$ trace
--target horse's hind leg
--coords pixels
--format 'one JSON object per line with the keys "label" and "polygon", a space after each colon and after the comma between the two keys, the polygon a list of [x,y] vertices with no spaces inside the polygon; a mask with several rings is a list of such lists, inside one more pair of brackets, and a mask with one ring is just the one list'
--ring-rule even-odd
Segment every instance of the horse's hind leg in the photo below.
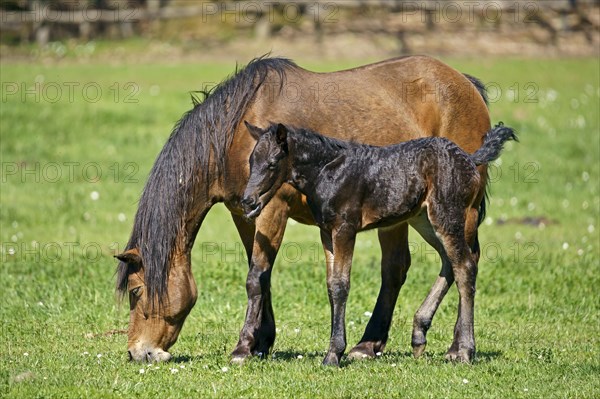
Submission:
{"label": "horse's hind leg", "polygon": [[[446,259],[452,266],[452,270],[459,294],[459,303],[457,320],[455,325],[453,342],[446,355],[447,360],[468,362],[472,361],[475,353],[474,324],[474,303],[477,269],[477,264],[466,239],[474,240],[475,232],[471,226],[470,214],[473,210],[468,210],[466,224],[463,211],[455,211],[443,216],[445,220],[439,222],[431,210],[429,216],[436,234],[443,246]],[[476,230],[476,220],[474,224]]]}
{"label": "horse's hind leg", "polygon": [[379,229],[378,234],[382,252],[381,271],[381,286],[375,307],[360,342],[349,352],[348,357],[357,359],[374,357],[385,348],[395,306],[400,290],[406,279],[411,260],[408,245],[408,224],[405,223],[388,229]]}
{"label": "horse's hind leg", "polygon": [[[457,360],[468,362],[472,360],[475,353],[474,326],[474,299],[476,287],[476,279],[478,268],[479,252],[474,252],[470,250],[462,248],[461,242],[453,255],[456,259],[453,263],[453,273],[455,274],[460,298],[458,310],[458,316],[454,331],[454,338],[445,358],[452,361]],[[467,211],[464,236],[469,247],[478,249],[477,228],[478,211],[474,207]]]}
{"label": "horse's hind leg", "polygon": [[249,261],[249,269],[246,284],[248,303],[244,325],[241,330],[239,340],[232,354],[232,361],[241,362],[252,354],[258,354],[267,355],[274,343],[276,332],[275,320],[271,301],[270,284],[272,267],[283,238],[287,220],[288,205],[278,197],[274,197],[256,220],[254,225],[248,222],[240,216],[234,215],[233,218],[247,252]]}
{"label": "horse's hind leg", "polygon": [[437,237],[427,217],[426,213],[423,213],[419,216],[411,221],[411,226],[440,254],[442,261],[442,266],[439,274],[437,278],[424,301],[415,314],[413,321],[413,329],[411,343],[413,350],[413,355],[418,358],[424,353],[427,343],[426,336],[428,331],[431,326],[433,318],[438,308],[450,287],[454,281],[454,277],[451,265],[447,258],[442,244]]}

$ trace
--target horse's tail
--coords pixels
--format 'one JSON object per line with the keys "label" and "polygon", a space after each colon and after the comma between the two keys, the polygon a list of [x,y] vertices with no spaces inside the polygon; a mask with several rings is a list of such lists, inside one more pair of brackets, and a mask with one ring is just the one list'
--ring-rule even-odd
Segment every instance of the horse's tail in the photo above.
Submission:
{"label": "horse's tail", "polygon": [[463,74],[475,87],[481,96],[485,103],[488,108],[489,108],[489,102],[487,92],[487,90],[484,83],[479,79],[471,75],[464,73],[466,74]]}
{"label": "horse's tail", "polygon": [[519,141],[513,129],[506,126],[501,122],[485,134],[483,145],[475,152],[469,156],[477,166],[490,163],[499,157],[505,143],[505,142],[510,140]]}

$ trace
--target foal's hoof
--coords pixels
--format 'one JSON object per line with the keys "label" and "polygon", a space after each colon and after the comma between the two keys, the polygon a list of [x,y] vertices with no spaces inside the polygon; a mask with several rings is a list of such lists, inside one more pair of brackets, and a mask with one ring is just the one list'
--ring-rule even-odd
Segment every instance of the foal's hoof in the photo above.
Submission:
{"label": "foal's hoof", "polygon": [[251,356],[250,352],[243,350],[234,350],[234,351],[231,355],[230,363],[233,364],[242,364]]}
{"label": "foal's hoof", "polygon": [[447,353],[445,357],[446,360],[452,362],[468,363],[472,363],[474,356],[474,350],[468,349],[459,349],[458,351],[450,350]]}
{"label": "foal's hoof", "polygon": [[413,355],[415,359],[421,357],[425,351],[426,347],[426,344],[422,344],[420,345],[414,345],[413,348]]}
{"label": "foal's hoof", "polygon": [[322,363],[324,366],[328,366],[339,367],[339,359],[337,355],[333,354],[327,354]]}

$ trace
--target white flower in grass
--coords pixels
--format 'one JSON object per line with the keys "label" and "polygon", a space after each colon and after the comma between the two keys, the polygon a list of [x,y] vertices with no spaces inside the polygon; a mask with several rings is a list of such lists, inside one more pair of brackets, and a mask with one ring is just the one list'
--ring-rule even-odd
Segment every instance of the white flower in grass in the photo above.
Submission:
{"label": "white flower in grass", "polygon": [[382,356],[382,352],[380,351],[376,353],[377,358],[378,357],[381,357]]}
{"label": "white flower in grass", "polygon": [[97,358],[99,359],[103,356],[100,352],[98,355],[97,353]]}
{"label": "white flower in grass", "polygon": [[123,213],[119,213],[117,217],[118,221],[121,222],[125,222],[126,220],[126,215]]}
{"label": "white flower in grass", "polygon": [[89,352],[85,351],[81,354],[84,356],[88,356],[89,354]]}
{"label": "white flower in grass", "polygon": [[392,363],[391,366],[392,367],[396,367],[397,366],[396,363]]}
{"label": "white flower in grass", "polygon": [[523,238],[523,236],[521,232],[519,231],[518,230],[515,234],[515,239],[519,240]]}
{"label": "white flower in grass", "polygon": [[463,384],[468,384],[469,382],[469,380],[465,378],[465,379],[462,380]]}
{"label": "white flower in grass", "polygon": [[372,315],[372,313],[368,311],[365,311],[364,314],[365,317],[371,317]]}
{"label": "white flower in grass", "polygon": [[179,365],[180,369],[185,369],[185,365],[180,365],[180,367]]}
{"label": "white flower in grass", "polygon": [[173,374],[177,373],[180,371],[176,368],[170,368],[170,372]]}
{"label": "white flower in grass", "polygon": [[303,359],[303,356],[301,355],[297,355],[297,359]]}
{"label": "white flower in grass", "polygon": [[584,250],[582,249],[578,249],[577,253],[579,256],[583,256],[584,254]]}
{"label": "white flower in grass", "polygon": [[23,353],[24,358],[25,357],[28,357],[30,355],[28,354],[30,353],[27,352]]}
{"label": "white flower in grass", "polygon": [[298,332],[299,334],[301,330],[300,329],[300,328],[296,328],[295,327],[294,332],[298,334]]}
{"label": "white flower in grass", "polygon": [[223,371],[224,373],[229,371],[228,367],[222,367],[221,369],[222,373]]}
{"label": "white flower in grass", "polygon": [[90,194],[90,198],[94,201],[98,200],[100,195],[98,191],[92,191]]}
{"label": "white flower in grass", "polygon": [[562,245],[562,249],[565,250],[567,250],[569,248],[569,244],[568,242],[564,242]]}
{"label": "white flower in grass", "polygon": [[143,368],[139,370],[140,375],[141,374],[144,374],[145,372],[145,368],[144,370]]}
{"label": "white flower in grass", "polygon": [[586,182],[589,181],[590,175],[587,171],[584,171],[582,174],[582,180]]}
{"label": "white flower in grass", "polygon": [[149,89],[149,94],[152,96],[158,96],[160,93],[160,86],[158,85],[152,85]]}
{"label": "white flower in grass", "polygon": [[590,233],[590,234],[594,232],[595,228],[594,225],[590,224],[587,229],[588,233]]}

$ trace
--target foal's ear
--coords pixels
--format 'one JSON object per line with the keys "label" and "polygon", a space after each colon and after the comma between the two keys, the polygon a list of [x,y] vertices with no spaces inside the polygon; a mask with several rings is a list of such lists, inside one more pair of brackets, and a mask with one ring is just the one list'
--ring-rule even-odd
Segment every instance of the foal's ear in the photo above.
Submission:
{"label": "foal's ear", "polygon": [[244,121],[245,125],[247,128],[252,137],[258,140],[266,131],[258,127],[251,124],[248,121]]}
{"label": "foal's ear", "polygon": [[115,255],[115,258],[127,264],[140,265],[142,264],[142,259],[140,255],[138,248],[134,248],[126,251],[118,255]]}
{"label": "foal's ear", "polygon": [[288,131],[284,124],[279,123],[277,127],[276,134],[276,140],[278,144],[282,144],[287,143],[287,135]]}

